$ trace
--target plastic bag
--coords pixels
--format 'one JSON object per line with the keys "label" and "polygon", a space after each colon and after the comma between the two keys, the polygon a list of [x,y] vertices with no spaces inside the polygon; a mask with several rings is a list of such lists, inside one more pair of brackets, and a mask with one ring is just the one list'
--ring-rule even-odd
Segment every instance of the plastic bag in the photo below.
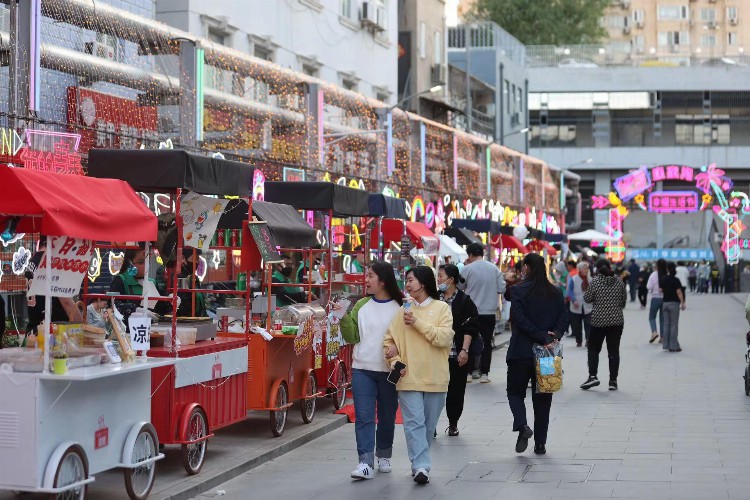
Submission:
{"label": "plastic bag", "polygon": [[559,391],[562,387],[562,377],[563,373],[562,366],[562,344],[558,343],[554,343],[549,349],[542,345],[534,344],[532,348],[534,353],[535,361],[536,393],[553,393]]}

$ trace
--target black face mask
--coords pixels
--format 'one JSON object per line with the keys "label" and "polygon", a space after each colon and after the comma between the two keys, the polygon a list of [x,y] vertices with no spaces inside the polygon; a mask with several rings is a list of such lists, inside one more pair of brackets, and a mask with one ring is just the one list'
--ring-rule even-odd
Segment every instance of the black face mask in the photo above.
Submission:
{"label": "black face mask", "polygon": [[293,272],[293,268],[291,267],[283,267],[280,272],[281,272],[282,275],[286,277],[290,277],[291,276]]}

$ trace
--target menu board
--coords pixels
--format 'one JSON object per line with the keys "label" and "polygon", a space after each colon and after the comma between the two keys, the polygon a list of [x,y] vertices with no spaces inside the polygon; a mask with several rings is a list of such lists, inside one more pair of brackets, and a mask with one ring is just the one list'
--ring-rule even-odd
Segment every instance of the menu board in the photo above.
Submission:
{"label": "menu board", "polygon": [[282,258],[276,250],[277,246],[267,223],[261,221],[255,222],[249,222],[248,227],[260,253],[261,257],[266,264],[270,264],[282,262]]}

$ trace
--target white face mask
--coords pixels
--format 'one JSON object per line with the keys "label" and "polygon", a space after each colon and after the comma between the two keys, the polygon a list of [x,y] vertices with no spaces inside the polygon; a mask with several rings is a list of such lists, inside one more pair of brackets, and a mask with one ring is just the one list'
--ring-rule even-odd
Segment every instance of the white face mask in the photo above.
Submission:
{"label": "white face mask", "polygon": [[438,291],[443,292],[447,291],[448,287],[448,283],[447,282],[443,282],[445,283],[438,284]]}

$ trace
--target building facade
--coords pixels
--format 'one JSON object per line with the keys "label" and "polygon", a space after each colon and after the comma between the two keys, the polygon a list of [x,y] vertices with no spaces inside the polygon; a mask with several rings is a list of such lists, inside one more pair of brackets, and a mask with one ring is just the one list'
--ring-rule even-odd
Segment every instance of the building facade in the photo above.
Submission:
{"label": "building facade", "polygon": [[[232,48],[279,65],[387,103],[395,104],[397,89],[398,25],[396,0],[292,0],[288,1],[260,0],[249,2],[242,0],[156,0],[156,19],[219,45]],[[221,84],[222,75],[216,75],[217,85]]]}

